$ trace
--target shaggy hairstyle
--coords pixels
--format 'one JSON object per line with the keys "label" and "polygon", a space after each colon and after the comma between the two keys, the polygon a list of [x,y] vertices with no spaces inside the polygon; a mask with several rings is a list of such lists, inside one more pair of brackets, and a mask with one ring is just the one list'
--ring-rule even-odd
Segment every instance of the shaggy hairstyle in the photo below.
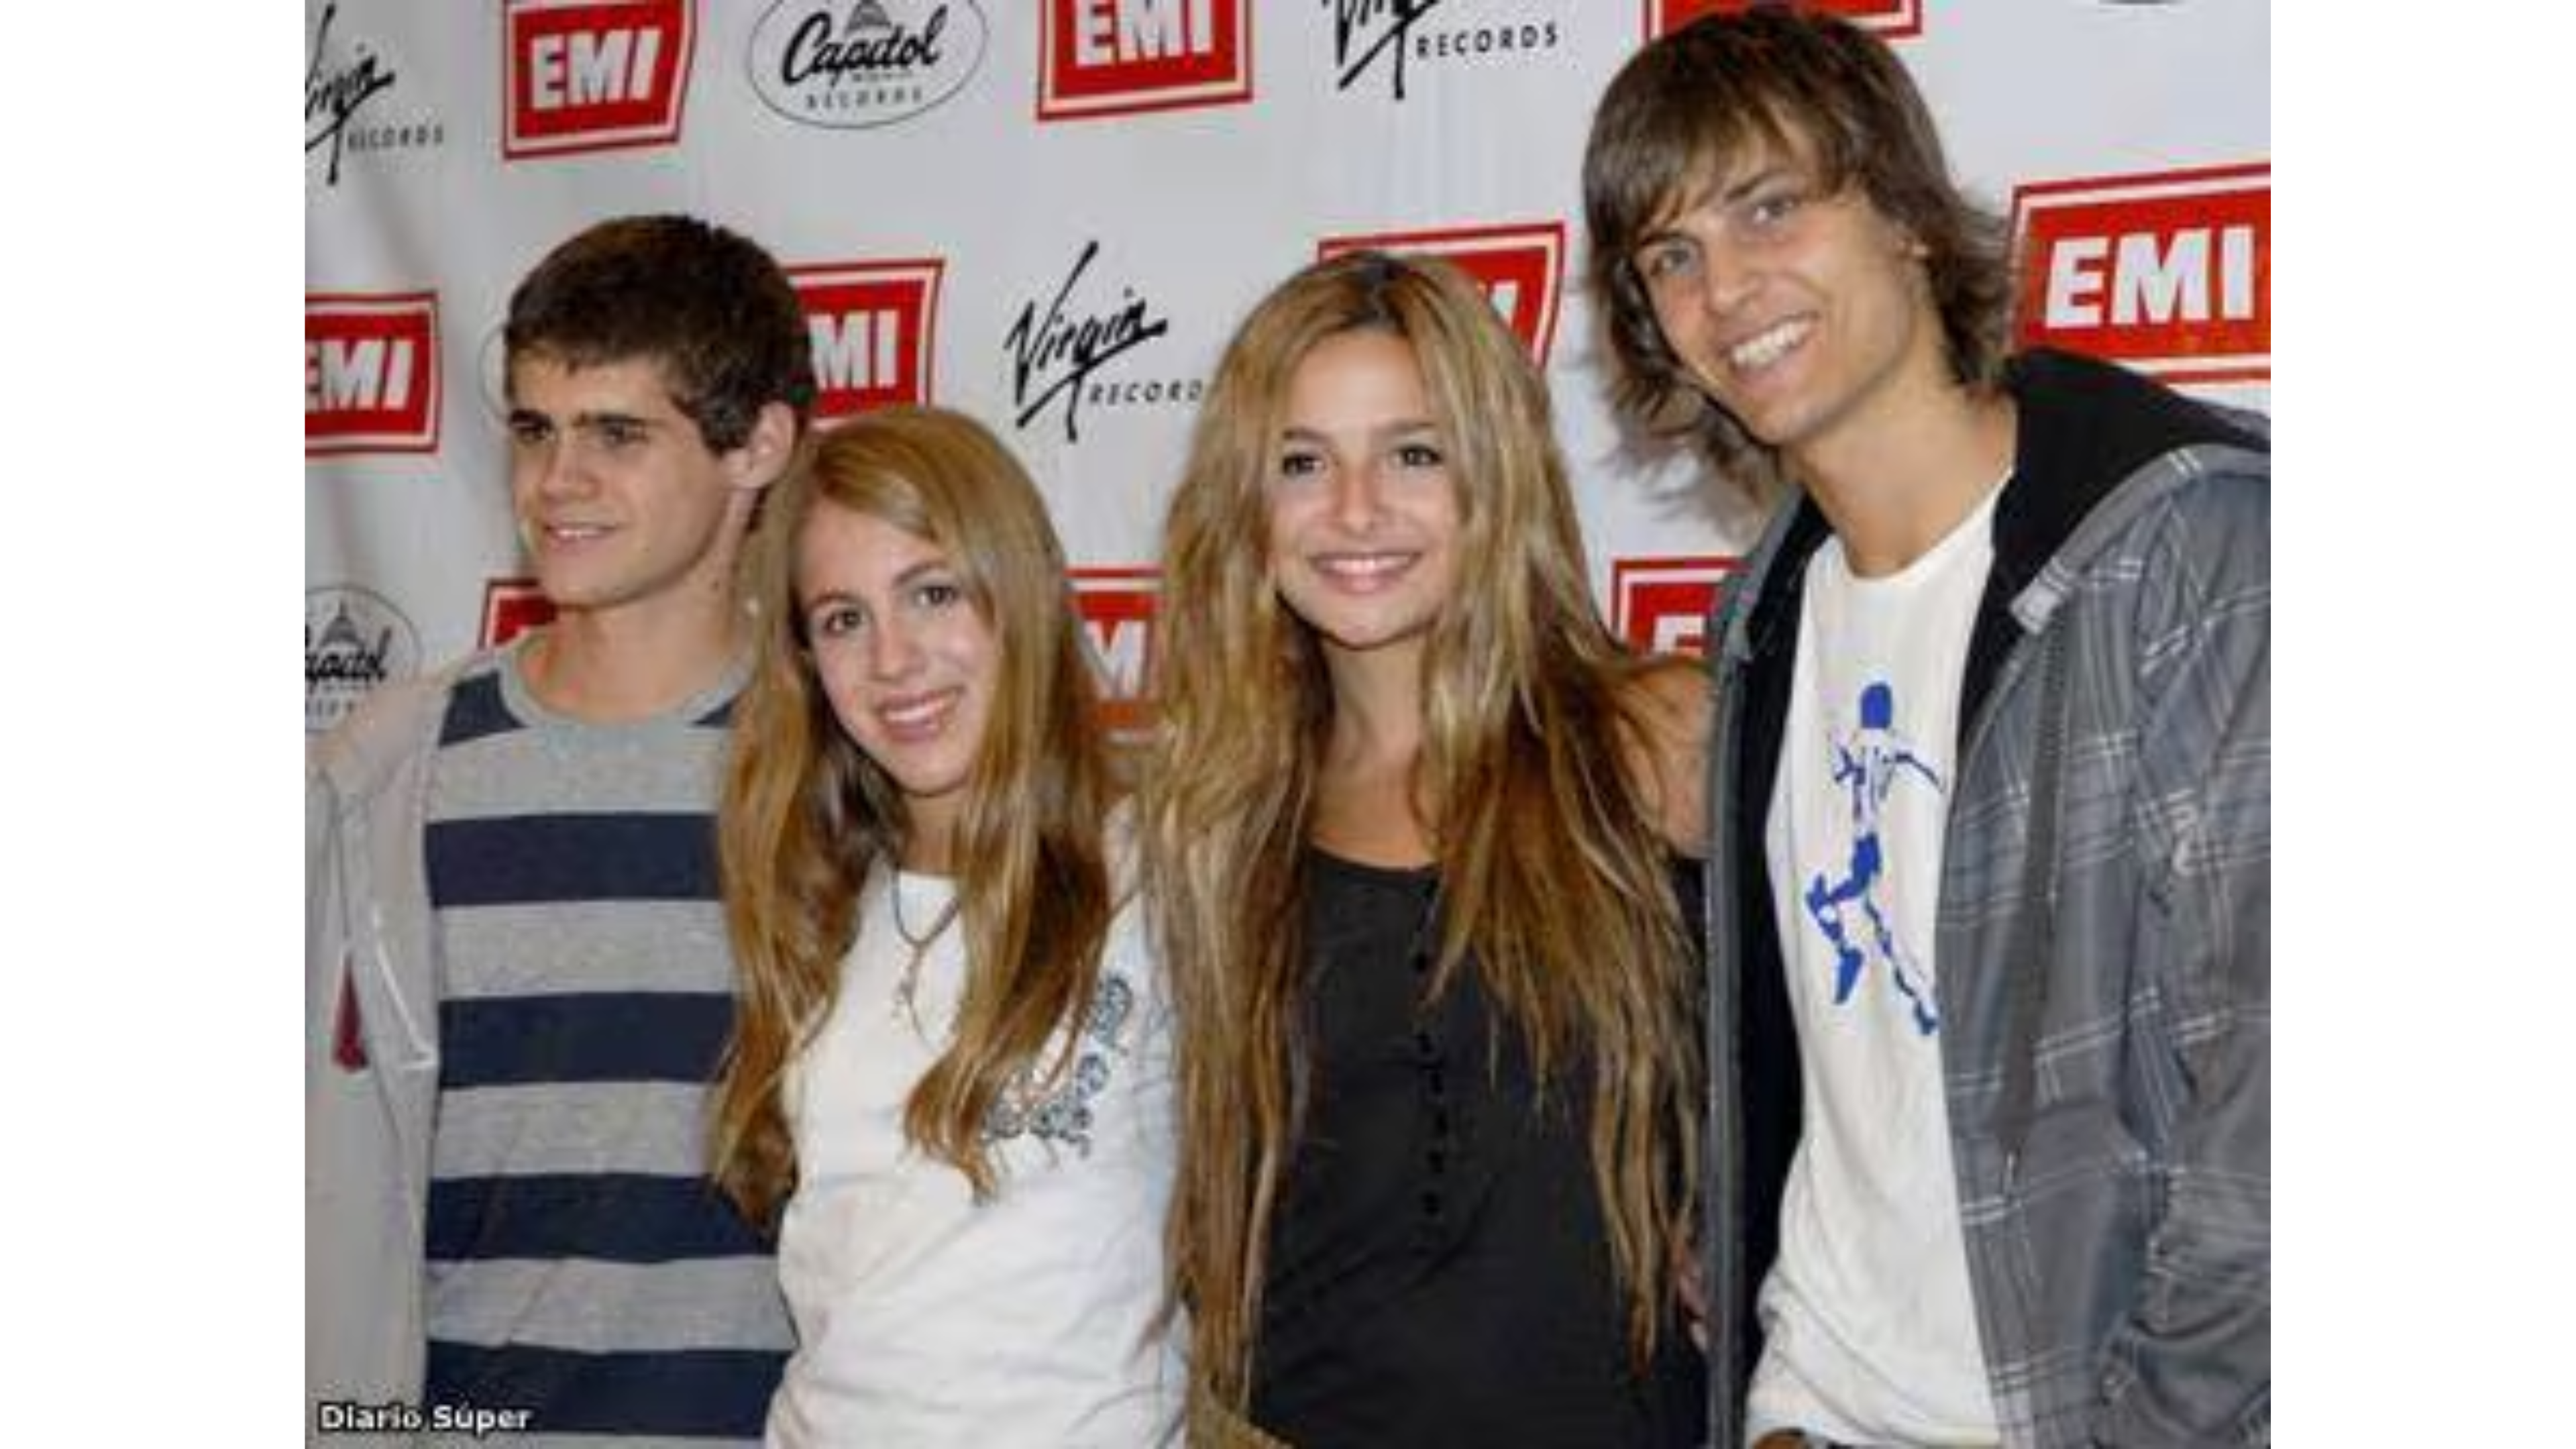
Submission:
{"label": "shaggy hairstyle", "polygon": [[1954,378],[1981,392],[1995,385],[2009,344],[2013,286],[2007,225],[1963,196],[1951,180],[1934,121],[1902,64],[1880,39],[1835,16],[1764,4],[1743,12],[1705,16],[1639,50],[1614,78],[1595,115],[1583,166],[1589,282],[1604,316],[1613,359],[1612,403],[1658,435],[1688,434],[1718,471],[1760,497],[1784,483],[1776,456],[1704,395],[1667,343],[1633,258],[1641,243],[1748,156],[1765,152],[1802,161],[1829,196],[1855,185],[1873,208],[1925,248],[1928,280]]}
{"label": "shaggy hairstyle", "polygon": [[1176,1304],[1189,1312],[1198,1388],[1240,1410],[1249,1390],[1273,1212],[1292,1162],[1312,1070],[1301,1024],[1307,983],[1298,889],[1334,701],[1317,637],[1277,596],[1270,573],[1268,485],[1278,472],[1288,395],[1299,366],[1323,340],[1363,330],[1395,335],[1412,349],[1459,494],[1458,592],[1432,627],[1423,657],[1425,736],[1414,788],[1432,830],[1445,907],[1432,991],[1471,970],[1527,1044],[1537,1076],[1588,1094],[1592,1172],[1639,1362],[1651,1352],[1671,1300],[1670,1252],[1688,1225],[1695,1159],[1697,1037],[1692,959],[1672,896],[1637,686],[1645,669],[1601,624],[1541,376],[1474,284],[1443,262],[1361,253],[1319,263],[1289,279],[1252,310],[1225,351],[1199,413],[1186,467],[1165,523],[1157,677],[1161,751],[1142,784],[1146,892],[1163,958],[1174,963],[1182,1130],[1169,1243]]}
{"label": "shaggy hairstyle", "polygon": [[1114,899],[1102,832],[1115,796],[1109,760],[1093,722],[1094,691],[1059,544],[1036,486],[1000,441],[965,415],[928,407],[870,412],[822,436],[807,462],[780,484],[750,555],[748,590],[757,610],[756,671],[739,706],[719,812],[720,877],[741,986],[735,1030],[719,1073],[713,1136],[714,1177],[756,1223],[773,1227],[797,1176],[781,1095],[788,1066],[830,1012],[856,931],[854,903],[872,871],[892,868],[907,833],[903,792],[842,729],[814,674],[795,569],[799,539],[816,508],[842,508],[883,520],[944,550],[1000,652],[1000,677],[954,839],[969,972],[952,1043],[911,1092],[904,1121],[910,1141],[964,1173],[982,1197],[998,1187],[979,1132],[998,1097],[1025,1074],[1064,1071],[1066,1052],[1042,1062],[1049,1040],[1089,1008]]}
{"label": "shaggy hairstyle", "polygon": [[817,395],[808,325],[791,285],[765,250],[739,234],[684,215],[617,218],[592,226],[556,247],[521,281],[511,297],[503,333],[508,372],[525,358],[544,356],[576,369],[641,358],[658,362],[675,406],[693,421],[709,451],[723,454],[744,445],[763,406],[780,400],[792,407],[801,434]]}

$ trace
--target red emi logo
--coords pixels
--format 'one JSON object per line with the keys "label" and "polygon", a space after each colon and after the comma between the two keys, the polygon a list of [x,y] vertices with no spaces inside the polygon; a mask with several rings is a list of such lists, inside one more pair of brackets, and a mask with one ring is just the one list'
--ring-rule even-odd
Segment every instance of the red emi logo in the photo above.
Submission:
{"label": "red emi logo", "polygon": [[479,634],[480,646],[489,648],[503,644],[520,634],[548,623],[555,617],[556,609],[533,578],[492,578],[486,585]]}
{"label": "red emi logo", "polygon": [[[1840,15],[1887,38],[1901,38],[1921,33],[1921,0],[1811,0],[1804,8]],[[1644,0],[1646,33],[1649,40],[1683,26],[1704,15],[1741,13],[1751,8],[1754,0]]]}
{"label": "red emi logo", "polygon": [[679,138],[694,35],[694,0],[507,0],[504,25],[503,154],[513,160],[668,144]]}
{"label": "red emi logo", "polygon": [[1683,556],[1621,559],[1613,561],[1613,630],[1633,647],[1648,654],[1677,654],[1705,657],[1707,624],[1723,583],[1741,564],[1732,556]]}
{"label": "red emi logo", "polygon": [[2023,262],[2017,338],[2024,346],[2046,344],[2107,358],[2173,383],[2260,381],[2269,377],[2269,163],[2253,163],[2133,175],[2031,183],[2015,189],[2012,222]]}
{"label": "red emi logo", "polygon": [[1555,329],[1565,250],[1565,228],[1562,221],[1393,232],[1327,238],[1318,245],[1318,260],[1369,247],[1395,253],[1436,255],[1454,264],[1483,286],[1496,309],[1542,368],[1547,364]]}
{"label": "red emi logo", "polygon": [[1149,111],[1247,102],[1252,96],[1250,8],[1248,0],[1043,0],[1037,117],[1043,122]]}
{"label": "red emi logo", "polygon": [[1113,735],[1135,736],[1151,728],[1154,718],[1150,689],[1158,579],[1157,570],[1145,567],[1077,567],[1068,570],[1085,630],[1087,650],[1101,698],[1100,724]]}
{"label": "red emi logo", "polygon": [[436,451],[439,427],[439,376],[435,293],[306,295],[306,451],[308,457],[360,453],[420,453]]}
{"label": "red emi logo", "polygon": [[798,266],[787,269],[808,320],[818,387],[814,418],[819,423],[835,422],[878,407],[931,402],[937,297],[944,264],[936,259]]}

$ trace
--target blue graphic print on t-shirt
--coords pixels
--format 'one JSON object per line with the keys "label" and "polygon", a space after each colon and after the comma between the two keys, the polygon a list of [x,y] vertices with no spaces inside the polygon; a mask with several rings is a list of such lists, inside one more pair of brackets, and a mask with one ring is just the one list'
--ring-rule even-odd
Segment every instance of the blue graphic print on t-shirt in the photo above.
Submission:
{"label": "blue graphic print on t-shirt", "polygon": [[[1940,775],[1895,729],[1894,690],[1885,681],[1871,681],[1859,693],[1858,724],[1846,741],[1832,743],[1833,781],[1844,788],[1851,804],[1852,846],[1848,875],[1832,883],[1822,871],[1813,875],[1803,896],[1806,910],[1836,955],[1835,1005],[1847,1004],[1873,952],[1886,968],[1888,979],[1907,1001],[1917,1032],[1928,1037],[1937,1030],[1938,1010],[1915,956],[1899,939],[1883,896],[1885,857],[1879,830],[1887,798],[1909,769],[1938,796],[1946,790]],[[1848,912],[1857,907],[1867,927],[1866,940],[1856,942],[1848,926]]]}

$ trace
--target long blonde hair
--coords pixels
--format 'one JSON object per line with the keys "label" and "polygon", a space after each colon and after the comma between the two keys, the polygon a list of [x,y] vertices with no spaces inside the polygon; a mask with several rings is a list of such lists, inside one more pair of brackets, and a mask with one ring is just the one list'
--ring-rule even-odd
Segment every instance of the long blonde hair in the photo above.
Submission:
{"label": "long blonde hair", "polygon": [[1672,893],[1634,685],[1643,668],[1606,630],[1592,604],[1579,525],[1554,440],[1543,380],[1478,290],[1446,264],[1362,254],[1313,265],[1272,292],[1236,331],[1200,410],[1185,475],[1165,520],[1157,689],[1162,734],[1142,791],[1145,875],[1158,944],[1175,969],[1183,1132],[1170,1235],[1176,1298],[1192,1317],[1194,1374],[1223,1403],[1241,1407],[1249,1390],[1271,1217],[1293,1152],[1300,1102],[1303,956],[1297,888],[1333,702],[1316,638],[1276,597],[1269,574],[1266,482],[1276,471],[1290,380],[1323,339],[1363,328],[1392,333],[1413,349],[1460,494],[1459,591],[1431,629],[1424,653],[1424,736],[1415,793],[1428,804],[1445,905],[1435,989],[1472,968],[1504,1017],[1519,1025],[1541,1085],[1573,1064],[1590,1073],[1590,1161],[1637,1355],[1650,1354],[1670,1300],[1669,1252],[1688,1226],[1695,1157],[1697,1032],[1689,951]]}
{"label": "long blonde hair", "polygon": [[815,679],[796,593],[797,542],[811,511],[825,503],[882,519],[945,550],[1000,649],[1000,681],[958,825],[955,848],[969,973],[951,1044],[911,1092],[904,1119],[909,1139],[965,1174],[981,1196],[997,1188],[980,1130],[997,1097],[1024,1072],[1062,1067],[1038,1062],[1049,1040],[1091,1000],[1113,900],[1101,829],[1116,792],[1092,715],[1094,694],[1061,553],[1042,499],[1022,467],[986,429],[964,415],[927,407],[870,412],[820,437],[805,463],[774,489],[746,568],[758,635],[753,678],[739,704],[719,814],[720,877],[741,986],[735,1029],[719,1073],[712,1145],[715,1178],[757,1224],[773,1224],[797,1173],[781,1097],[788,1064],[830,1011],[855,933],[855,901],[872,871],[893,867],[908,823],[900,789],[845,735]]}

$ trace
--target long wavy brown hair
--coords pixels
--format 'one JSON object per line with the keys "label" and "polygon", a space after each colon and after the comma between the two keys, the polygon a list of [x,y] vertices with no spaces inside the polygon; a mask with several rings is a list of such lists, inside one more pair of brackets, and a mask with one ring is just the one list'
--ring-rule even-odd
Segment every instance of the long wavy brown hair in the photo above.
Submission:
{"label": "long wavy brown hair", "polygon": [[1058,541],[1030,477],[988,430],[961,414],[927,407],[871,412],[821,436],[806,463],[776,487],[747,564],[746,588],[757,612],[755,673],[738,707],[719,813],[720,878],[741,987],[734,1031],[720,1070],[712,1142],[714,1177],[756,1223],[773,1226],[797,1175],[781,1096],[788,1065],[830,1012],[855,934],[855,902],[872,871],[892,868],[906,835],[902,792],[844,733],[819,685],[805,643],[795,569],[798,540],[816,507],[841,507],[884,520],[944,550],[1000,650],[1000,682],[958,824],[954,851],[969,972],[951,1044],[909,1095],[904,1128],[916,1146],[963,1171],[981,1196],[997,1189],[980,1130],[999,1093],[1025,1072],[1062,1070],[1062,1060],[1040,1062],[1049,1040],[1091,1000],[1114,899],[1102,828],[1116,795],[1110,762],[1093,722],[1094,692]]}
{"label": "long wavy brown hair", "polygon": [[1431,629],[1424,655],[1424,737],[1414,793],[1426,803],[1446,905],[1434,990],[1467,968],[1521,1032],[1540,1080],[1589,1082],[1590,1163],[1639,1361],[1651,1352],[1671,1302],[1670,1251],[1688,1227],[1695,1167],[1697,1021],[1690,955],[1674,903],[1637,680],[1646,668],[1607,632],[1592,604],[1583,545],[1539,373],[1476,287],[1445,263],[1360,254],[1318,264],[1289,279],[1253,310],[1226,349],[1195,426],[1187,467],[1165,521],[1158,660],[1159,748],[1141,788],[1145,882],[1157,941],[1175,976],[1182,1131],[1169,1241],[1176,1301],[1192,1318],[1193,1370],[1202,1389],[1240,1410],[1250,1389],[1272,1214],[1294,1157],[1306,1073],[1302,1004],[1306,978],[1297,886],[1334,702],[1317,640],[1276,595],[1270,576],[1266,484],[1277,473],[1290,379],[1319,341],[1357,329],[1390,332],[1413,348],[1460,495],[1460,590]]}

